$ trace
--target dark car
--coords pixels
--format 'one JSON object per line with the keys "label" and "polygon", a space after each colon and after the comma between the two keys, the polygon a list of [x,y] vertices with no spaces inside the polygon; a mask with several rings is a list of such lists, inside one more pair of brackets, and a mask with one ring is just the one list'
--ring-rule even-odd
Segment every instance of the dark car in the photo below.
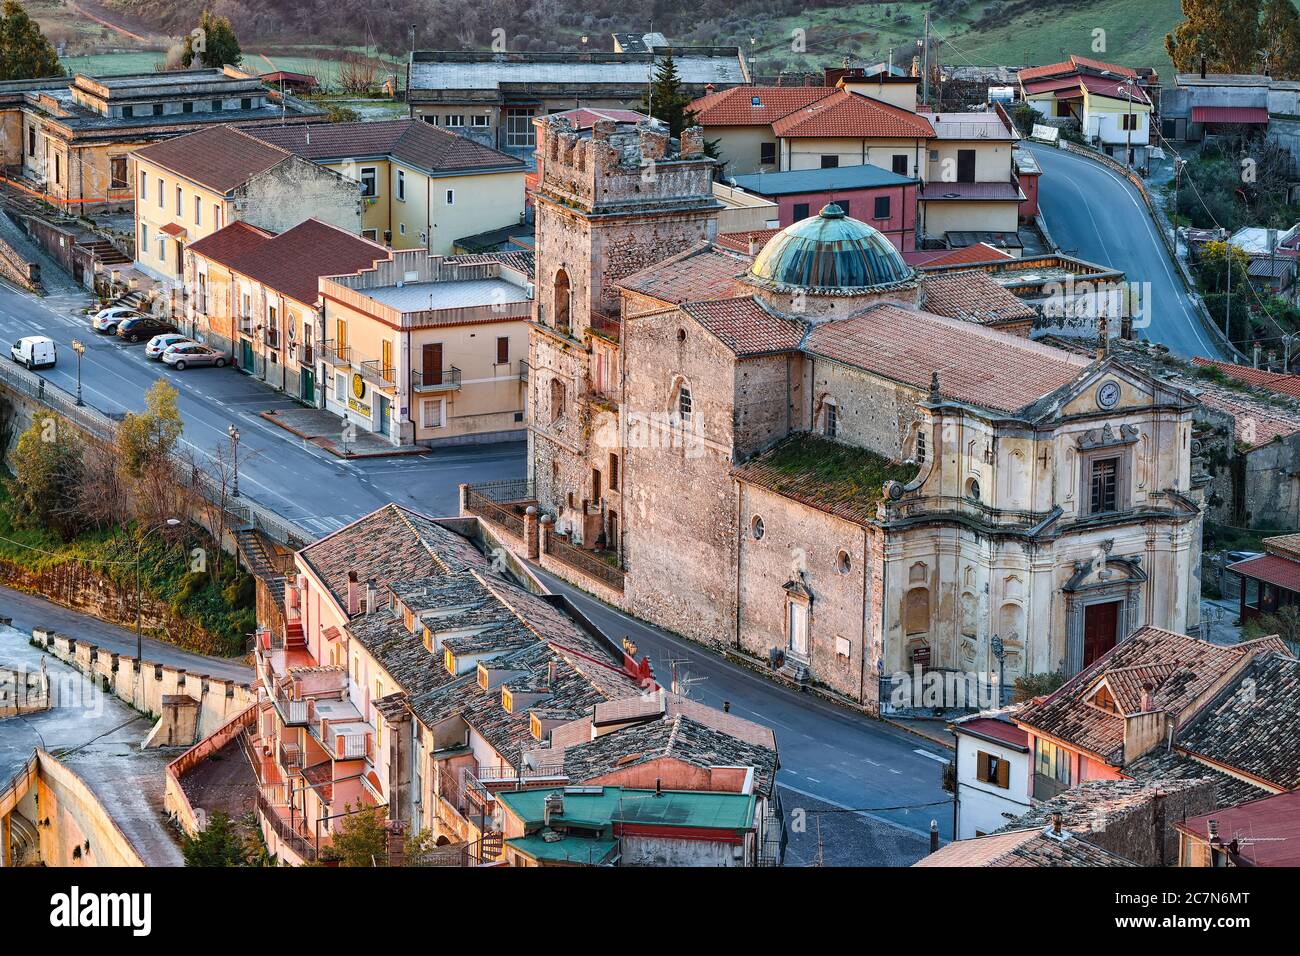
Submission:
{"label": "dark car", "polygon": [[149,339],[156,335],[166,333],[174,333],[178,331],[177,327],[167,320],[152,316],[137,317],[125,319],[118,324],[116,335],[128,342],[136,343]]}

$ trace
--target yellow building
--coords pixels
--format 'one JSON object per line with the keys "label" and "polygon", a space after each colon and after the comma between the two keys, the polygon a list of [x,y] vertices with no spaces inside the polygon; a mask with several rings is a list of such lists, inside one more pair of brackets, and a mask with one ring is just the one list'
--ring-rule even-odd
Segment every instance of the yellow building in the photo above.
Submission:
{"label": "yellow building", "polygon": [[396,445],[433,445],[516,439],[524,436],[524,400],[528,369],[528,320],[532,305],[531,253],[466,256],[449,259],[420,250],[404,250],[364,271],[319,280],[324,313],[325,406],[356,426],[386,438]]}
{"label": "yellow building", "polygon": [[335,171],[359,184],[364,204],[362,235],[397,249],[426,249],[433,255],[451,255],[458,239],[523,222],[525,206],[524,162],[458,134],[416,120],[402,119],[378,122],[332,124],[326,127],[284,126],[256,131],[258,139]]}

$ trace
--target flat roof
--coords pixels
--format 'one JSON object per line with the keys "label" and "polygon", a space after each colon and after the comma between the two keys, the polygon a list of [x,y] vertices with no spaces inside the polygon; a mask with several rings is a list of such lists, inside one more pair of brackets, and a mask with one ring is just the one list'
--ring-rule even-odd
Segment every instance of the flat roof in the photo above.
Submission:
{"label": "flat roof", "polygon": [[738,187],[755,194],[769,196],[908,185],[918,183],[916,179],[900,175],[873,165],[866,164],[856,166],[749,174],[728,178],[728,184],[733,179]]}
{"label": "flat roof", "polygon": [[368,289],[354,289],[358,293],[368,296],[378,302],[404,312],[451,309],[529,301],[526,289],[500,278],[437,282],[414,282]]}
{"label": "flat roof", "polygon": [[563,793],[563,810],[552,816],[553,822],[587,826],[600,826],[615,822],[661,826],[706,829],[744,830],[753,826],[754,797],[750,794],[704,791],[664,791],[657,796],[654,790],[593,786],[499,792],[496,796],[518,817],[528,823],[541,823],[544,819],[544,801],[552,793]]}

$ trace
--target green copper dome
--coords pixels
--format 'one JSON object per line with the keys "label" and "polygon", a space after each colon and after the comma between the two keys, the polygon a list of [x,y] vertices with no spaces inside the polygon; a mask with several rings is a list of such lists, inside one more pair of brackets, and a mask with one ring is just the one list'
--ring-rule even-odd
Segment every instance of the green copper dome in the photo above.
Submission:
{"label": "green copper dome", "polygon": [[894,284],[911,279],[914,273],[887,238],[870,225],[847,216],[839,205],[825,205],[817,216],[797,222],[775,234],[757,255],[749,272],[756,278],[784,286],[850,291]]}

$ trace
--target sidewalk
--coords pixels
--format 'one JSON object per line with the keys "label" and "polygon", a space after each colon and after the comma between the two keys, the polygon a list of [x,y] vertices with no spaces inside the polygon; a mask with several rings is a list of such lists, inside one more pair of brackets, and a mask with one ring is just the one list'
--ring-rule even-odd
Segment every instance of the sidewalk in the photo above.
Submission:
{"label": "sidewalk", "polygon": [[310,408],[289,408],[260,412],[260,417],[340,458],[353,459],[429,454],[430,449],[419,445],[394,445],[381,436],[360,428],[351,429],[350,441],[344,442],[344,430],[348,423],[341,417],[324,409]]}
{"label": "sidewalk", "polygon": [[956,743],[955,736],[947,729],[948,721],[939,719],[926,719],[891,717],[883,717],[882,720],[907,732],[941,746],[949,750],[955,750]]}

